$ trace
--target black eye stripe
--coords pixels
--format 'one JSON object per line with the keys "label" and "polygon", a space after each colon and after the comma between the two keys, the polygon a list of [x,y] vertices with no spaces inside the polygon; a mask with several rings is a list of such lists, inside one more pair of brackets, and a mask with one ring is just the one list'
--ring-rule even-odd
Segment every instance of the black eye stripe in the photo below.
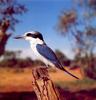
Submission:
{"label": "black eye stripe", "polygon": [[26,36],[32,37],[33,35],[34,34],[28,33],[27,32]]}
{"label": "black eye stripe", "polygon": [[35,38],[39,38],[39,39],[43,40],[43,38],[42,34],[38,33],[37,34],[27,33],[26,36]]}
{"label": "black eye stripe", "polygon": [[37,38],[37,36],[36,35],[32,35],[33,38]]}
{"label": "black eye stripe", "polygon": [[35,34],[27,33],[27,35],[25,36],[36,38],[36,35]]}

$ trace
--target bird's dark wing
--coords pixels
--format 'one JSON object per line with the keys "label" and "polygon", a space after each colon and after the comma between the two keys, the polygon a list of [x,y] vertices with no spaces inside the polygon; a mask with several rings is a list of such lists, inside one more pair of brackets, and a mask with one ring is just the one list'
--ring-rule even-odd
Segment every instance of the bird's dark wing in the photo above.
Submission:
{"label": "bird's dark wing", "polygon": [[63,68],[62,64],[60,62],[55,54],[46,44],[42,45],[41,44],[37,44],[37,46],[36,47],[38,52],[44,57],[48,60],[52,62],[56,67],[64,71],[73,77],[77,79],[79,79],[79,78],[75,76]]}
{"label": "bird's dark wing", "polygon": [[[38,43],[36,47],[38,52],[44,57],[53,63],[53,64],[57,65],[60,63],[54,52],[50,49],[52,48],[50,48],[46,45],[45,44],[43,45],[39,44]],[[57,66],[59,67],[61,65]]]}

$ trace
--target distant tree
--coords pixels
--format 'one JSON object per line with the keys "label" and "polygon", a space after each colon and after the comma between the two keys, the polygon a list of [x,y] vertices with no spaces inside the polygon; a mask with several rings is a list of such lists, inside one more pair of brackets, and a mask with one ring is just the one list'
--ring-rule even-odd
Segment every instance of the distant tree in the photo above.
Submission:
{"label": "distant tree", "polygon": [[57,56],[60,60],[66,60],[67,58],[64,54],[64,53],[59,50],[55,50],[55,52]]}
{"label": "distant tree", "polygon": [[[60,32],[61,34],[62,32],[62,35],[66,36],[71,37],[71,41],[74,41],[75,46],[72,46],[72,48],[78,49],[78,58],[82,57],[86,57],[86,60],[84,65],[81,65],[84,69],[83,70],[85,74],[85,76],[89,76],[90,77],[88,73],[89,69],[92,76],[91,75],[91,79],[94,75],[96,78],[96,70],[95,71],[94,68],[96,69],[96,65],[95,66],[94,62],[92,66],[92,59],[94,59],[94,51],[96,48],[96,26],[94,22],[95,20],[96,22],[96,0],[74,0],[74,2],[73,2],[75,6],[70,8],[72,10],[66,10],[61,14],[59,18],[58,27],[57,27]],[[82,60],[81,59],[81,64],[82,64]]]}
{"label": "distant tree", "polygon": [[58,58],[63,65],[68,66],[69,66],[71,62],[66,56],[67,55],[63,55],[65,54],[63,53],[59,50],[55,50],[55,52]]}
{"label": "distant tree", "polygon": [[2,57],[4,57],[2,58],[6,60],[9,59],[15,59],[20,58],[21,51],[5,51]]}
{"label": "distant tree", "polygon": [[20,57],[20,54],[23,52],[19,51],[5,51],[5,53],[3,55],[1,60],[0,61],[0,67],[9,67],[16,68],[20,67],[21,68],[34,66],[35,64],[35,63],[32,59],[28,57],[24,58]]}
{"label": "distant tree", "polygon": [[17,3],[17,1],[15,0],[0,0],[0,57],[3,53],[4,54],[6,44],[8,40],[11,35],[11,33],[9,33],[9,30],[15,31],[15,26],[19,21],[16,16],[21,15],[27,11],[27,10],[24,5]]}
{"label": "distant tree", "polygon": [[45,64],[41,61],[39,60],[33,60],[29,57],[23,58],[21,56],[22,51],[5,51],[3,55],[2,54],[2,59],[0,61],[0,67],[6,67],[19,68],[32,67],[40,65],[44,65]]}

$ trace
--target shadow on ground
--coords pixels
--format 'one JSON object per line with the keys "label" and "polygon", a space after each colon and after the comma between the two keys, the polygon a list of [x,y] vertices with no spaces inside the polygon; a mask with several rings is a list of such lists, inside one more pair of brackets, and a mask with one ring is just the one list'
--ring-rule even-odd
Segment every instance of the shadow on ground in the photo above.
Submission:
{"label": "shadow on ground", "polygon": [[[58,88],[61,95],[62,93],[62,100],[96,100],[96,89],[88,90],[83,90],[76,92],[72,92],[59,88]],[[0,100],[37,100],[36,96],[34,92],[14,92],[10,93],[0,93]]]}
{"label": "shadow on ground", "polygon": [[[83,90],[75,92],[70,92],[70,91],[59,88],[60,95],[61,93],[62,95],[62,100],[92,100],[96,100],[96,89],[88,90]],[[66,99],[64,99],[64,98],[65,98]]]}

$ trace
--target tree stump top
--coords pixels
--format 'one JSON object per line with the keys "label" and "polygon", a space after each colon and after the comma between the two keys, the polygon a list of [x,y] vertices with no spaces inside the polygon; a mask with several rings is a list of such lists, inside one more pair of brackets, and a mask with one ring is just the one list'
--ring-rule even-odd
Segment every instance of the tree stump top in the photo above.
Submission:
{"label": "tree stump top", "polygon": [[40,67],[38,68],[33,68],[32,71],[33,78],[32,83],[33,88],[35,93],[36,93],[37,97],[38,100],[61,100],[60,97],[60,95],[57,89],[53,83],[50,79],[47,68]]}

